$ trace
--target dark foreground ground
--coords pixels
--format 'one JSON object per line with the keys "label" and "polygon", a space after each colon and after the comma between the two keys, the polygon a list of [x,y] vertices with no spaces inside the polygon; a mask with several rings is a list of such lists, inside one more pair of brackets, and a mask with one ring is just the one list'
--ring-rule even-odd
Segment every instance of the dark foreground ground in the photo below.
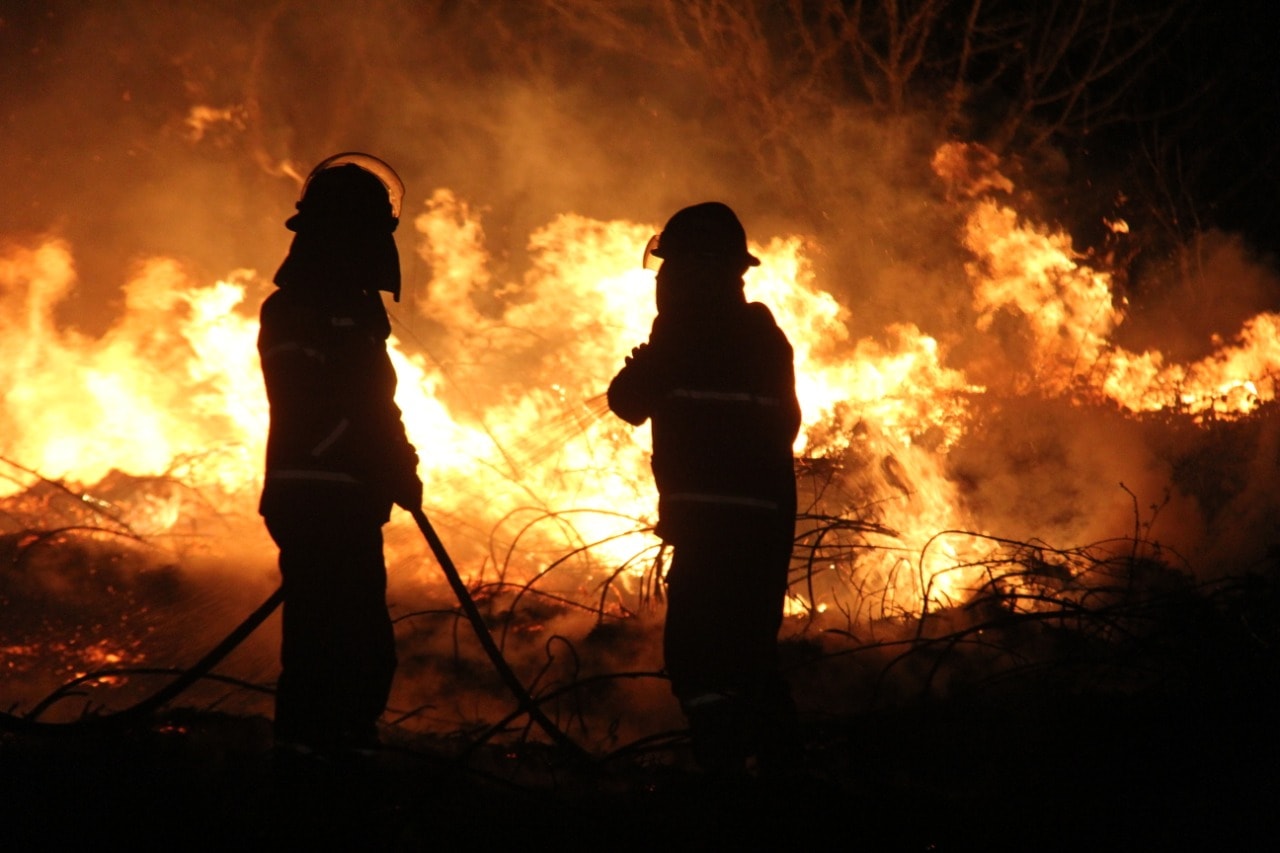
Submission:
{"label": "dark foreground ground", "polygon": [[324,849],[425,850],[524,848],[575,849],[669,849],[1046,850],[1277,849],[1280,797],[1274,690],[1243,684],[1230,694],[1037,696],[1024,693],[930,701],[842,719],[805,720],[806,770],[795,778],[714,780],[689,769],[680,737],[641,753],[577,762],[541,745],[480,751],[462,765],[451,758],[461,744],[426,740],[391,744],[374,756],[338,761],[290,760],[272,753],[267,720],[178,711],[131,731],[96,731],[80,728],[5,733],[0,750],[0,830],[5,850],[137,849],[259,849],[303,845]]}
{"label": "dark foreground ground", "polygon": [[583,759],[511,732],[471,750],[470,735],[430,736],[389,728],[383,748],[372,755],[325,761],[275,754],[268,719],[184,708],[182,696],[169,709],[126,727],[83,723],[47,725],[0,713],[0,850],[242,850],[302,848],[352,850],[638,849],[943,851],[1280,850],[1280,563],[1260,572],[1214,583],[1173,582],[1163,570],[1144,588],[1138,566],[1126,567],[1124,582],[1042,599],[1039,611],[1017,610],[999,588],[955,613],[937,614],[888,642],[836,631],[809,633],[782,644],[801,715],[804,767],[785,779],[713,779],[693,769],[684,732],[669,732]]}

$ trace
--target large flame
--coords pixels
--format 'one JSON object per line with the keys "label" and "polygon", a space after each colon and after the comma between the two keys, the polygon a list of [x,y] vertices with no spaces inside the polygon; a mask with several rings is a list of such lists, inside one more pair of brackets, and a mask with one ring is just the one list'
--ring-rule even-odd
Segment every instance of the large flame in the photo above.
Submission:
{"label": "large flame", "polygon": [[[845,308],[819,281],[810,260],[813,244],[801,235],[782,235],[751,246],[763,263],[749,274],[748,297],[768,304],[794,345],[804,427],[795,449],[804,462],[805,533],[841,518],[851,522],[844,549],[811,548],[809,582],[796,585],[797,610],[821,609],[832,603],[868,616],[918,612],[931,603],[955,602],[998,569],[985,559],[987,520],[974,515],[948,469],[948,453],[967,437],[988,393],[1065,398],[1083,406],[1104,401],[1132,413],[1164,411],[1191,419],[1243,417],[1273,397],[1280,358],[1280,315],[1259,314],[1210,356],[1190,364],[1174,364],[1159,351],[1129,352],[1111,341],[1125,314],[1109,273],[1075,253],[1068,235],[1024,218],[1006,199],[1010,184],[992,165],[955,196],[964,214],[961,240],[972,258],[966,269],[975,337],[989,336],[1011,317],[1021,334],[1020,360],[999,371],[979,358],[981,381],[950,362],[947,346],[910,324],[891,325],[873,338],[851,339]],[[481,215],[452,193],[441,189],[418,208],[411,247],[431,266],[431,283],[398,320],[391,346],[407,428],[421,455],[429,511],[444,519],[469,576],[527,583],[556,566],[560,587],[588,592],[610,577],[622,586],[651,569],[658,544],[650,532],[656,500],[648,472],[648,434],[608,416],[600,395],[632,347],[645,339],[652,314],[652,273],[639,268],[640,250],[654,229],[651,224],[562,215],[530,235],[528,269],[507,281],[488,254]],[[0,258],[0,346],[4,347],[3,457],[16,467],[74,485],[92,499],[111,473],[175,479],[215,504],[251,514],[260,484],[267,411],[256,354],[256,304],[269,288],[256,273],[241,270],[215,283],[194,282],[177,262],[159,257],[142,264],[126,285],[120,319],[98,338],[58,326],[56,309],[76,291],[73,248],[51,239],[8,247]],[[142,533],[164,532],[183,511],[179,497],[132,520]],[[934,167],[954,185],[954,150],[942,149]],[[0,484],[0,495],[13,495],[31,483],[16,472]],[[996,375],[1004,387],[987,390]]]}

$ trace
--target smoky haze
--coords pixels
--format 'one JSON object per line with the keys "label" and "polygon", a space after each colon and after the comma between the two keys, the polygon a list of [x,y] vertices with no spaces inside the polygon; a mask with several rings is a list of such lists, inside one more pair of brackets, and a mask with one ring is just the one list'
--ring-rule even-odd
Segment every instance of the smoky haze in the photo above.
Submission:
{"label": "smoky haze", "polygon": [[[907,118],[888,126],[864,119],[859,107],[798,98],[750,87],[750,76],[730,78],[711,61],[699,65],[650,14],[635,13],[625,45],[604,25],[557,14],[556,4],[393,3],[325,4],[236,2],[187,6],[150,2],[96,4],[54,2],[35,9],[16,3],[0,13],[4,77],[2,165],[7,190],[0,231],[10,238],[49,233],[72,242],[81,279],[77,299],[63,307],[66,319],[93,332],[106,325],[129,265],[152,253],[178,257],[209,277],[248,267],[269,278],[288,243],[282,224],[311,165],[339,150],[367,150],[391,162],[408,186],[404,215],[412,217],[436,188],[447,187],[483,212],[490,252],[518,278],[527,234],[562,212],[658,224],[684,204],[719,197],[737,208],[753,238],[795,232],[822,236],[828,287],[862,305],[855,313],[870,330],[889,320],[942,320],[964,301],[963,289],[933,279],[955,260],[933,256],[953,225],[937,207],[938,187],[928,168],[931,127]],[[424,288],[431,272],[415,260],[400,234],[410,288]],[[919,299],[921,285],[936,288],[938,299]]]}

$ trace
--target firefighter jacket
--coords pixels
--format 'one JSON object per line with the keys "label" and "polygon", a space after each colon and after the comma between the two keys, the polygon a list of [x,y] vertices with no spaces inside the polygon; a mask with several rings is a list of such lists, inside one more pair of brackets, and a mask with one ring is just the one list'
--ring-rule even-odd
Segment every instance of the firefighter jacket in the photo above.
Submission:
{"label": "firefighter jacket", "polygon": [[712,317],[657,315],[647,344],[638,348],[609,386],[608,401],[614,413],[635,426],[652,419],[652,466],[659,495],[658,535],[675,544],[723,528],[724,523],[776,523],[789,529],[794,523],[796,496],[792,448],[800,423],[791,346],[764,304],[745,302],[738,293],[737,298],[717,307]]}
{"label": "firefighter jacket", "polygon": [[327,500],[346,497],[374,510],[384,522],[394,501],[417,488],[417,454],[407,438],[395,398],[396,376],[385,346],[391,329],[379,295],[352,289],[281,287],[262,304],[258,346],[270,409],[270,426],[267,443],[265,484],[259,511],[265,516],[288,511],[309,495],[325,495]]}

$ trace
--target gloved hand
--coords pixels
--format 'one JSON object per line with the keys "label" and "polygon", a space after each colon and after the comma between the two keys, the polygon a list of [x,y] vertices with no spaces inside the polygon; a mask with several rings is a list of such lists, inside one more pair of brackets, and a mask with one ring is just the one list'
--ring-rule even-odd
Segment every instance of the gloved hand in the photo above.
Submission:
{"label": "gloved hand", "polygon": [[413,512],[421,509],[423,496],[423,483],[416,473],[412,473],[398,485],[393,496],[394,503],[407,511]]}
{"label": "gloved hand", "polygon": [[635,360],[642,358],[649,347],[649,343],[643,343],[633,348],[630,355],[624,358],[624,365],[630,365]]}

